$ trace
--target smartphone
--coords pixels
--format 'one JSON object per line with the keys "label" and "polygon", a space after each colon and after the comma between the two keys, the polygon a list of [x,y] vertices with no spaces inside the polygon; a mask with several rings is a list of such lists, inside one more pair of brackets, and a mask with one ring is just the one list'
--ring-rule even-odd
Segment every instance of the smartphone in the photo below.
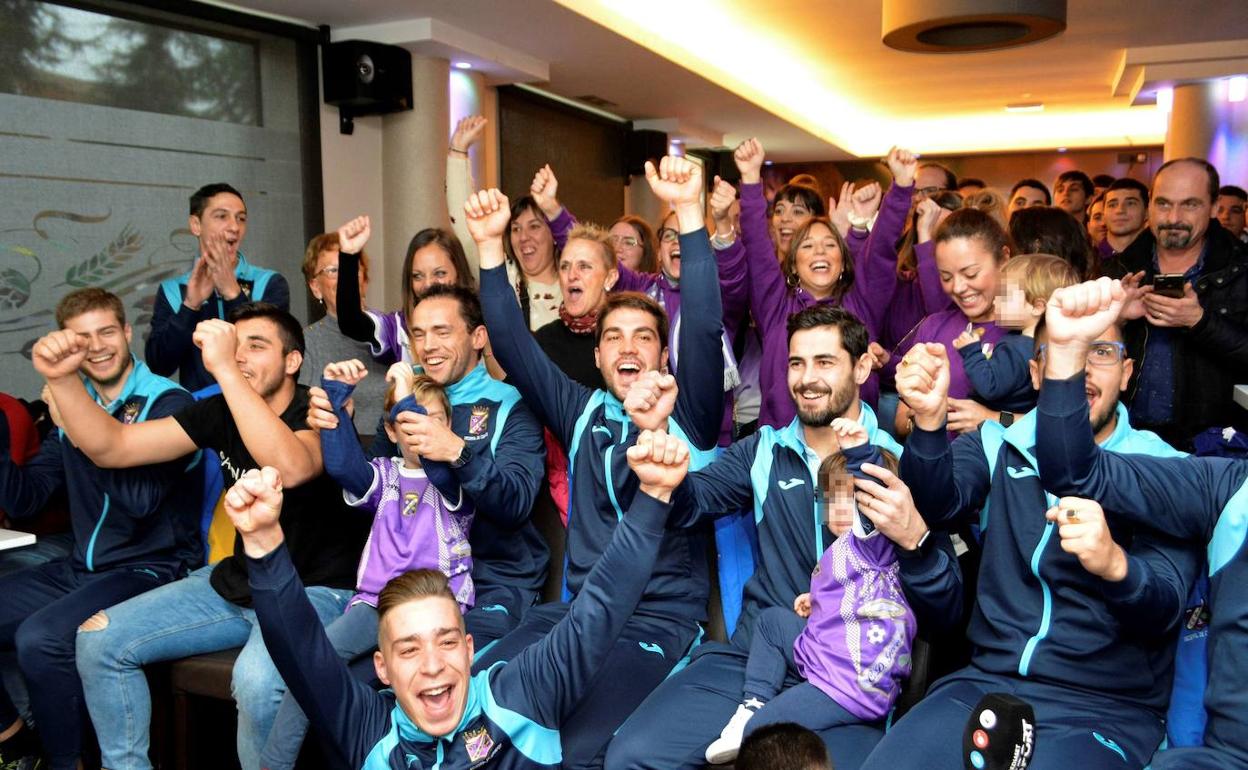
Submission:
{"label": "smartphone", "polygon": [[1153,290],[1155,294],[1171,298],[1180,298],[1184,296],[1186,280],[1184,274],[1157,274],[1153,280]]}

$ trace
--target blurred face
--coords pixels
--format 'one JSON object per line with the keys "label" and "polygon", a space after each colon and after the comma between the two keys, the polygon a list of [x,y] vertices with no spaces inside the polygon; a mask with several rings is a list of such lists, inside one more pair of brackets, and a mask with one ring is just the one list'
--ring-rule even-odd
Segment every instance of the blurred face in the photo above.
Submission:
{"label": "blurred face", "polygon": [[1247,200],[1230,195],[1219,195],[1215,211],[1215,216],[1223,227],[1230,231],[1233,236],[1237,238],[1241,236],[1245,229],[1245,212]]}
{"label": "blurred face", "polygon": [[379,647],[373,659],[379,679],[393,689],[402,710],[423,731],[434,738],[447,735],[457,727],[465,710],[474,648],[471,635],[465,633],[461,613],[454,602],[444,597],[427,597],[406,602],[391,609],[381,621],[379,629]]}
{"label": "blurred face", "polygon": [[1058,182],[1054,189],[1054,205],[1066,211],[1082,221],[1084,215],[1087,199],[1087,195],[1083,186],[1078,180],[1070,179]]}
{"label": "blurred face", "polygon": [[859,386],[865,381],[870,372],[869,356],[864,355],[855,361],[843,347],[840,331],[837,327],[819,327],[796,331],[790,340],[787,378],[790,394],[796,406],[798,416],[803,425],[814,427],[826,427],[833,419],[857,412]]}
{"label": "blurred face", "polygon": [[1115,189],[1106,192],[1104,205],[1105,223],[1107,232],[1115,236],[1131,236],[1141,231],[1145,223],[1146,209],[1142,196],[1137,190],[1125,189]]}
{"label": "blurred face", "polygon": [[431,297],[419,302],[409,315],[409,335],[413,354],[424,369],[425,374],[444,386],[458,382],[475,367],[486,340],[485,327],[469,330],[460,312],[459,301],[449,297]]}
{"label": "blurred face", "polygon": [[[315,298],[322,301],[325,307],[327,314],[333,317],[337,317],[336,295],[339,271],[339,250],[336,246],[321,252],[318,257],[314,274],[308,284],[311,292]],[[362,262],[358,272],[358,278],[360,293],[362,298],[367,289],[367,280]]]}
{"label": "blurred face", "polygon": [[1106,235],[1107,231],[1107,227],[1105,219],[1104,202],[1102,199],[1091,205],[1088,210],[1088,215],[1087,230],[1094,243],[1099,243]]}
{"label": "blurred face", "polygon": [[297,351],[283,353],[279,326],[268,318],[253,318],[239,321],[235,326],[237,342],[236,362],[243,375],[253,389],[266,400],[274,396],[299,369],[303,356]]}
{"label": "blurred face", "polygon": [[601,336],[595,351],[595,361],[610,392],[622,401],[632,383],[644,372],[666,367],[668,355],[666,341],[661,339],[656,320],[650,313],[636,308],[622,307],[612,311],[605,317],[600,319]]}
{"label": "blurred face", "polygon": [[784,254],[788,251],[793,235],[804,226],[815,214],[804,204],[798,201],[789,201],[779,200],[774,205],[771,220],[773,235],[779,253]]}
{"label": "blurred face", "polygon": [[247,228],[247,212],[243,201],[237,196],[231,193],[219,193],[209,199],[201,216],[190,215],[189,228],[194,236],[202,239],[207,236],[223,236],[228,254],[233,264],[237,262],[238,251],[245,236]]}
{"label": "blurred face", "polygon": [[121,382],[130,367],[130,354],[129,345],[132,335],[131,326],[120,322],[115,313],[105,309],[95,309],[67,319],[63,328],[75,334],[87,344],[87,354],[80,368],[81,373],[94,383],[97,389],[109,389]]}
{"label": "blurred face", "polygon": [[[1122,338],[1117,326],[1110,326],[1102,337],[1091,345],[1085,367],[1085,390],[1089,408],[1089,419],[1097,442],[1107,439],[1116,425],[1116,411],[1120,396],[1127,388],[1133,371],[1133,361],[1125,357],[1125,353],[1121,347]],[[1030,362],[1033,386],[1039,390],[1043,377],[1043,351]]]}
{"label": "blurred face", "polygon": [[1013,194],[1008,204],[1007,211],[1007,218],[1017,210],[1030,207],[1047,205],[1046,201],[1047,196],[1045,191],[1034,187],[1020,187]]}
{"label": "blurred face", "polygon": [[665,219],[657,234],[659,240],[658,249],[659,267],[664,274],[675,281],[679,280],[681,271],[679,234],[675,215],[668,215]]}
{"label": "blurred face", "polygon": [[542,216],[538,215],[531,209],[524,209],[512,224],[510,234],[512,248],[524,273],[529,276],[538,276],[550,269],[554,264],[554,240],[548,224]]}
{"label": "blurred face", "polygon": [[1209,194],[1207,173],[1201,167],[1188,163],[1179,163],[1164,170],[1155,177],[1152,197],[1149,210],[1149,220],[1160,249],[1164,251],[1183,251],[1201,246],[1212,214],[1212,201]]}
{"label": "blurred face", "polygon": [[602,308],[608,290],[618,278],[617,270],[607,268],[604,262],[601,245],[591,240],[577,239],[568,242],[561,254],[559,264],[559,280],[567,312],[574,317],[581,317]]}
{"label": "blurred face", "polygon": [[610,241],[617,260],[620,264],[634,271],[639,271],[644,252],[641,235],[629,222],[617,222],[609,231]]}
{"label": "blurred face", "polygon": [[417,296],[432,285],[453,285],[457,283],[459,276],[450,255],[440,246],[435,243],[430,243],[420,248],[413,254],[410,278],[413,295]]}
{"label": "blurred face", "polygon": [[857,508],[855,503],[853,478],[850,474],[841,473],[832,476],[825,481],[820,480],[824,491],[822,505],[825,524],[834,535],[839,537],[849,531],[852,527]]}
{"label": "blurred face", "polygon": [[1033,306],[1027,302],[1024,290],[1013,277],[1006,277],[1001,279],[998,293],[994,301],[994,320],[997,325],[1005,328],[1014,329],[1023,329],[1035,314]]}
{"label": "blurred face", "polygon": [[804,238],[797,246],[794,262],[794,266],[800,285],[815,297],[820,298],[830,295],[840,280],[843,270],[843,258],[838,240],[827,226],[820,222],[814,224],[807,230]]}
{"label": "blurred face", "polygon": [[978,238],[958,238],[938,244],[936,248],[936,261],[943,289],[970,321],[980,322],[992,320],[994,299],[997,295],[999,271],[995,257]]}

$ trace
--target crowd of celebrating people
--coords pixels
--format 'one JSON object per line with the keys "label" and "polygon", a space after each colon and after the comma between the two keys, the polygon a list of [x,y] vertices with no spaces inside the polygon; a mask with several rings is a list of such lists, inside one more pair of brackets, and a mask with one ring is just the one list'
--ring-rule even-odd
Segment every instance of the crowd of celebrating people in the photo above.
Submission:
{"label": "crowd of celebrating people", "polygon": [[[767,199],[763,145],[753,138],[736,147],[737,187],[677,155],[646,163],[644,182],[665,207],[660,222],[627,215],[608,227],[578,221],[549,165],[516,198],[474,186],[467,154],[487,126],[476,116],[456,126],[447,160],[447,213],[413,236],[402,259],[402,307],[367,308],[371,219],[366,213],[308,242],[301,272],[325,316],[305,326],[289,312],[290,279],[243,256],[248,207],[230,184],[208,184],[190,197],[189,225],[200,251],[188,273],[160,284],[141,359],[122,299],[103,288],[76,289],[60,300],[52,329],[30,351],[43,393],[0,395],[0,523],[20,530],[56,499],[68,512],[68,535],[0,554],[0,768],[71,770],[94,757],[111,770],[151,768],[149,664],[240,647],[231,680],[243,770],[292,768],[313,735],[332,765],[353,768],[700,768],[709,763],[748,768],[1248,768],[1248,561],[1247,412],[1234,403],[1235,385],[1248,382],[1248,195],[1201,158],[1171,159],[1147,182],[1067,171],[1052,184],[1024,178],[1005,194],[897,147],[882,160],[892,182],[847,184],[832,198],[810,176],[792,179]],[[995,716],[974,706],[989,696],[1017,699],[1034,715],[1012,764],[992,765]],[[16,396],[45,405],[52,426],[41,432]]]}

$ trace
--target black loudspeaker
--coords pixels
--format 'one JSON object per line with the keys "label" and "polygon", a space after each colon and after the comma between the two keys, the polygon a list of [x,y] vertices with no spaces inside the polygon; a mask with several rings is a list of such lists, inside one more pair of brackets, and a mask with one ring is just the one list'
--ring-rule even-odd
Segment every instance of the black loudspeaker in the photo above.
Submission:
{"label": "black loudspeaker", "polygon": [[628,135],[626,159],[627,166],[626,171],[626,176],[644,175],[644,163],[648,160],[657,162],[660,158],[668,154],[668,137],[665,132],[654,130],[631,130]]}
{"label": "black loudspeaker", "polygon": [[323,98],[327,104],[338,106],[345,116],[375,115],[413,109],[411,53],[402,47],[366,41],[351,40],[327,44],[323,48]]}
{"label": "black loudspeaker", "polygon": [[717,175],[723,180],[736,185],[740,180],[740,175],[733,156],[735,151],[729,149],[711,151],[712,161],[708,166],[708,175],[713,182],[713,177]]}

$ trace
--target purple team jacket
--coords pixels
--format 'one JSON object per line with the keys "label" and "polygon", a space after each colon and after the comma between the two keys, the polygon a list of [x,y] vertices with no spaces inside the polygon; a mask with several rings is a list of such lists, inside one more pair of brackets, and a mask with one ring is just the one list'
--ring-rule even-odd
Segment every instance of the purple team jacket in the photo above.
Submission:
{"label": "purple team jacket", "polygon": [[[780,428],[789,424],[797,413],[787,385],[787,322],[790,315],[818,303],[839,304],[866,324],[871,339],[876,340],[896,284],[896,252],[894,246],[902,230],[910,205],[913,186],[902,187],[894,183],[884,196],[878,218],[863,250],[857,255],[845,254],[843,259],[854,259],[855,275],[853,286],[839,299],[817,300],[801,288],[787,286],[769,231],[766,201],[761,184],[741,184],[741,229],[748,266],[748,301],[762,340],[760,424]],[[861,388],[862,399],[873,405],[877,402],[879,389],[878,378],[874,373]]]}
{"label": "purple team jacket", "polygon": [[[918,343],[940,343],[945,346],[948,356],[950,368],[950,384],[948,396],[952,398],[965,399],[974,398],[975,392],[966,374],[961,356],[953,344],[954,339],[966,330],[969,320],[958,307],[953,307],[944,311],[930,315],[921,322],[905,346],[906,350]],[[991,322],[973,324],[974,328],[983,329],[982,345],[993,346],[1005,336],[1009,331]]]}
{"label": "purple team jacket", "polygon": [[894,544],[881,534],[863,540],[849,532],[836,539],[825,551],[813,573],[811,583],[811,616],[794,644],[794,657],[800,674],[847,711],[867,722],[879,719],[887,715],[911,670],[911,650],[917,622],[903,594]]}

